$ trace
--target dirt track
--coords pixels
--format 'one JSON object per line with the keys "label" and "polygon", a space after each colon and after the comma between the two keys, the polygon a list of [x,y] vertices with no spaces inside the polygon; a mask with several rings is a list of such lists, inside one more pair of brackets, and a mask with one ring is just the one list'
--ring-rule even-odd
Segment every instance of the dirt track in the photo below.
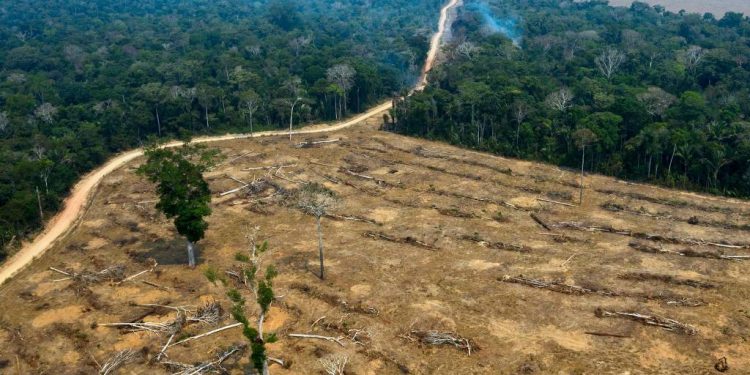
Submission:
{"label": "dirt track", "polygon": [[[101,180],[114,171],[143,154],[143,149],[135,149],[119,155],[85,176],[74,186],[69,197],[64,201],[64,209],[52,218],[47,224],[43,232],[36,236],[32,242],[26,244],[0,267],[0,285],[13,276],[36,258],[40,256],[58,240],[76,226],[90,201],[92,194]],[[343,129],[362,122],[369,118],[377,116],[390,109],[392,105],[391,101],[386,101],[348,120],[331,125],[323,124],[305,127],[303,130],[295,131],[294,134],[307,134],[331,132]],[[446,27],[448,10],[460,3],[461,0],[451,0],[441,10],[438,30],[432,38],[430,47],[421,78],[414,90],[418,91],[425,88],[427,80],[427,75],[432,68]],[[198,143],[218,142],[230,140],[274,136],[289,133],[282,130],[261,132],[250,134],[232,134],[197,138],[192,141]],[[183,142],[170,142],[167,147],[179,146]]]}

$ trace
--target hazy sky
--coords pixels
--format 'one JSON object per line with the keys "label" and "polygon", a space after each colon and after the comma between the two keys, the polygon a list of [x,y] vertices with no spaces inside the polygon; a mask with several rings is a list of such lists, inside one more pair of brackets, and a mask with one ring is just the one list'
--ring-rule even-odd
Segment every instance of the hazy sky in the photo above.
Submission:
{"label": "hazy sky", "polygon": [[[750,16],[750,0],[639,0],[654,5],[658,4],[663,6],[672,11],[676,12],[683,9],[687,11],[694,12],[702,14],[707,12],[711,12],[719,18],[722,17],[725,12],[730,11],[740,12]],[[634,0],[610,0],[610,5],[630,5]]]}

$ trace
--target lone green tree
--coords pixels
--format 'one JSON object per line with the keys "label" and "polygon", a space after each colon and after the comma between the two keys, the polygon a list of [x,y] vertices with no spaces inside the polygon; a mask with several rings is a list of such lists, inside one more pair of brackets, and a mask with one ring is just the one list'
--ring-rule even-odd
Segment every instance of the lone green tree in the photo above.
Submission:
{"label": "lone green tree", "polygon": [[245,299],[237,289],[231,289],[226,293],[233,303],[231,314],[235,320],[243,325],[243,334],[250,343],[251,351],[250,361],[252,366],[257,374],[269,375],[268,362],[268,357],[265,344],[277,341],[276,333],[264,334],[263,325],[265,319],[275,298],[273,290],[273,280],[278,274],[273,264],[267,267],[263,275],[259,273],[262,256],[268,249],[268,242],[264,241],[261,245],[257,245],[253,239],[251,243],[250,257],[244,260],[250,263],[248,267],[242,267],[242,271],[238,276],[253,293],[259,309],[257,328],[253,327],[245,312]]}
{"label": "lone green tree", "polygon": [[297,204],[300,209],[306,213],[315,217],[317,229],[319,249],[320,275],[320,279],[325,279],[324,270],[324,249],[321,224],[321,218],[327,214],[329,210],[335,207],[338,203],[338,199],[334,192],[322,185],[317,183],[306,183],[300,190],[298,194]]}
{"label": "lone green tree", "polygon": [[160,199],[155,207],[173,221],[178,233],[186,237],[189,267],[194,268],[196,263],[195,256],[195,244],[203,238],[208,225],[204,218],[211,213],[210,205],[210,192],[208,184],[203,177],[203,173],[216,163],[218,151],[204,148],[187,143],[180,147],[172,149],[155,146],[148,147],[145,151],[146,163],[139,167],[137,173],[146,176],[149,181],[157,184],[157,193]]}

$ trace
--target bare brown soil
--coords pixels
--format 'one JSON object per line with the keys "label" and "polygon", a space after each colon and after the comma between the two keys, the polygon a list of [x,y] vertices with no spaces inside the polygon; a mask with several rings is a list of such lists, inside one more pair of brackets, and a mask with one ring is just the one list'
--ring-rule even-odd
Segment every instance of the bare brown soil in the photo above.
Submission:
{"label": "bare brown soil", "polygon": [[[338,352],[350,355],[347,374],[712,374],[717,360],[726,356],[731,373],[750,373],[750,277],[745,271],[750,261],[690,255],[701,253],[735,256],[750,256],[750,233],[744,226],[750,217],[750,203],[625,183],[601,176],[587,176],[584,205],[578,207],[545,202],[537,198],[571,204],[577,196],[577,175],[554,167],[497,157],[377,131],[378,121],[327,135],[343,141],[296,149],[285,137],[225,141],[220,146],[229,161],[208,174],[214,197],[208,237],[202,242],[199,268],[188,270],[184,246],[168,221],[154,210],[153,187],[133,173],[138,160],[104,178],[80,226],[0,289],[0,374],[91,374],[118,350],[133,348],[140,359],[123,367],[122,374],[170,373],[153,359],[167,340],[165,335],[123,332],[102,323],[169,320],[170,312],[135,305],[152,303],[176,306],[197,306],[214,299],[228,310],[227,286],[210,283],[202,272],[211,267],[222,273],[238,265],[234,254],[247,251],[247,226],[259,226],[259,240],[267,239],[272,247],[266,261],[275,263],[281,273],[274,286],[278,297],[264,325],[281,339],[270,347],[270,355],[285,360],[287,368],[272,364],[272,374],[323,374],[319,359]],[[281,194],[267,199],[274,189],[252,194],[218,195],[240,185],[228,176],[246,181],[262,177],[286,190],[296,189],[301,181],[320,181],[342,197],[342,205],[323,223],[327,252],[327,280],[318,280],[314,219],[286,204]],[[188,363],[211,360],[219,349],[243,341],[239,329],[233,329],[168,350],[169,360]],[[149,268],[152,258],[159,263],[156,270],[124,283],[55,281],[64,277],[48,267],[76,272],[97,271],[120,264],[128,276]],[[472,345],[471,355],[459,345],[432,346],[425,343],[425,331],[451,332]],[[234,322],[226,314],[218,325],[189,324],[183,338]],[[343,347],[328,341],[290,338],[290,332],[342,337]],[[290,164],[278,173],[246,168]],[[224,363],[232,373],[241,374],[241,366],[232,359]],[[532,212],[551,232],[530,217]],[[352,341],[353,330],[365,330]],[[616,311],[641,315],[614,315]]]}

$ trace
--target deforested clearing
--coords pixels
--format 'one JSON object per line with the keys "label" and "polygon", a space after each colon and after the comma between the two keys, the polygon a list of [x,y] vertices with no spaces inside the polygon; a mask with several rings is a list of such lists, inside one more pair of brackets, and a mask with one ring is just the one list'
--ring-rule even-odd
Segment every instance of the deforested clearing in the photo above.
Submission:
{"label": "deforested clearing", "polygon": [[[723,357],[733,374],[750,372],[750,348],[747,344],[750,321],[750,276],[745,272],[750,261],[750,234],[743,225],[750,217],[750,203],[631,184],[600,176],[585,176],[582,206],[578,204],[577,174],[550,166],[502,158],[378,131],[379,121],[372,119],[367,124],[325,135],[236,140],[215,145],[228,157],[206,175],[211,187],[213,213],[193,271],[185,265],[184,246],[169,221],[155,211],[153,187],[134,172],[141,158],[108,176],[102,182],[80,225],[39,259],[0,288],[0,372],[18,373],[165,373],[220,370],[239,375],[248,359],[246,344],[229,313],[232,304],[222,283],[240,283],[232,271],[247,248],[248,227],[269,246],[266,262],[276,264],[275,298],[264,325],[280,339],[267,347],[272,374],[316,374],[343,368],[346,374],[577,374],[581,373],[682,374],[712,373]],[[318,279],[316,221],[287,200],[306,182],[318,182],[337,194],[340,203],[321,219],[326,248],[326,280]]]}

